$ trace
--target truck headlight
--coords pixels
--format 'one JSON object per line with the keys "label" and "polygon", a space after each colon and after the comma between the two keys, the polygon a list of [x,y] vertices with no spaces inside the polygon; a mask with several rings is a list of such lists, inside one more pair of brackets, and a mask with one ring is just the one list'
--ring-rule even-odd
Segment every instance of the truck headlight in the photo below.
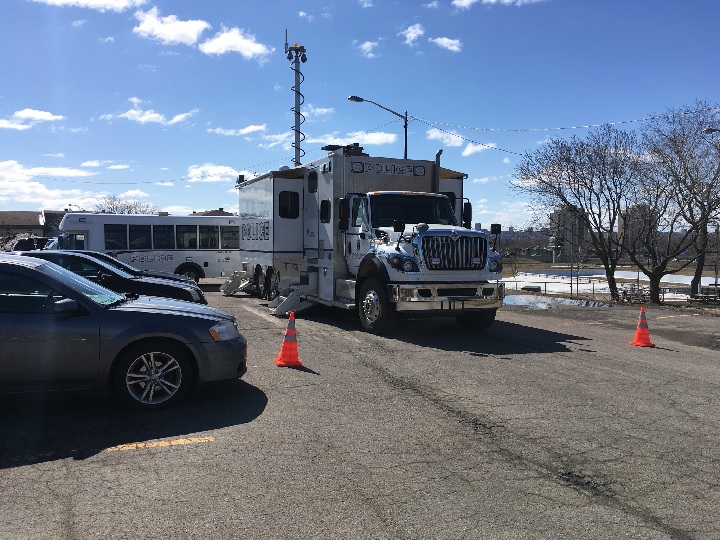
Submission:
{"label": "truck headlight", "polygon": [[397,270],[405,272],[419,272],[419,268],[417,263],[414,259],[410,257],[406,257],[398,255],[394,255],[387,258],[387,259],[391,266]]}
{"label": "truck headlight", "polygon": [[214,341],[218,342],[220,341],[231,340],[239,337],[239,331],[234,321],[225,321],[212,326],[209,331]]}
{"label": "truck headlight", "polygon": [[503,268],[503,266],[500,260],[496,259],[495,260],[491,260],[488,267],[490,272],[501,272]]}

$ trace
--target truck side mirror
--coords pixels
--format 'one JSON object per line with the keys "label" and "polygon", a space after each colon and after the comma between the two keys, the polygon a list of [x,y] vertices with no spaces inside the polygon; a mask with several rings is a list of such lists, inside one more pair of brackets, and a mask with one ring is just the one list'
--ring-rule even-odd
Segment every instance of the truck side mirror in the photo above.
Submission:
{"label": "truck side mirror", "polygon": [[400,233],[404,233],[406,225],[404,221],[400,220],[394,220],[393,223],[393,228],[394,232]]}
{"label": "truck side mirror", "polygon": [[346,231],[349,229],[350,217],[350,203],[349,199],[344,198],[340,198],[338,207],[339,217],[338,229],[342,231]]}
{"label": "truck side mirror", "polygon": [[468,201],[463,203],[463,216],[462,214],[463,227],[470,229],[472,225],[472,204]]}
{"label": "truck side mirror", "polygon": [[501,224],[491,224],[491,228],[490,230],[491,234],[498,235],[501,233]]}

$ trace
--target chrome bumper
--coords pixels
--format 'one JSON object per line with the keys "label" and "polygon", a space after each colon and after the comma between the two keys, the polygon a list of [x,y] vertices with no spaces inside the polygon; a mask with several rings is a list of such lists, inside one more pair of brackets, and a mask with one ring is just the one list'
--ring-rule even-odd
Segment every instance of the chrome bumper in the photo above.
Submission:
{"label": "chrome bumper", "polygon": [[408,311],[423,312],[443,311],[454,312],[463,312],[479,310],[496,309],[502,306],[505,294],[503,282],[493,283],[472,284],[456,283],[430,284],[388,284],[388,293],[390,301],[395,303],[397,311],[402,312]]}

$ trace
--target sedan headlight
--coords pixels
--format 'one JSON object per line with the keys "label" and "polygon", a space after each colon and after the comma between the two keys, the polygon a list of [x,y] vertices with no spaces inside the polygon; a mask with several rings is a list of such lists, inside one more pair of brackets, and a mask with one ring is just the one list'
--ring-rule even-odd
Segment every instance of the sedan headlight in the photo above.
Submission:
{"label": "sedan headlight", "polygon": [[239,337],[239,331],[234,321],[225,321],[212,326],[209,331],[214,341],[218,342],[220,341],[231,340]]}
{"label": "sedan headlight", "polygon": [[410,257],[406,257],[398,255],[388,256],[387,259],[391,266],[396,269],[400,271],[407,272],[419,272],[419,268],[417,263],[414,258]]}

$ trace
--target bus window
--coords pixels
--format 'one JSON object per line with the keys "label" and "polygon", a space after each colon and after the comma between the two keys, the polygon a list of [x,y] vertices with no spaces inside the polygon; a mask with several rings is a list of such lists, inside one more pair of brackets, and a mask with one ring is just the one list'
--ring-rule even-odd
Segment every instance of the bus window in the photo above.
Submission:
{"label": "bus window", "polygon": [[130,249],[151,249],[151,225],[129,225],[129,241]]}
{"label": "bus window", "polygon": [[175,249],[174,225],[153,225],[153,235],[154,249]]}
{"label": "bus window", "polygon": [[219,249],[219,242],[218,227],[214,226],[200,225],[199,229],[200,249]]}
{"label": "bus window", "polygon": [[123,224],[104,224],[105,248],[107,250],[124,250],[128,249],[127,236],[127,225]]}
{"label": "bus window", "polygon": [[197,226],[193,225],[177,225],[176,229],[177,249],[198,249],[197,236]]}
{"label": "bus window", "polygon": [[221,244],[221,249],[239,249],[239,227],[235,226],[220,226]]}
{"label": "bus window", "polygon": [[58,239],[58,249],[79,250],[85,250],[85,233],[63,233]]}

